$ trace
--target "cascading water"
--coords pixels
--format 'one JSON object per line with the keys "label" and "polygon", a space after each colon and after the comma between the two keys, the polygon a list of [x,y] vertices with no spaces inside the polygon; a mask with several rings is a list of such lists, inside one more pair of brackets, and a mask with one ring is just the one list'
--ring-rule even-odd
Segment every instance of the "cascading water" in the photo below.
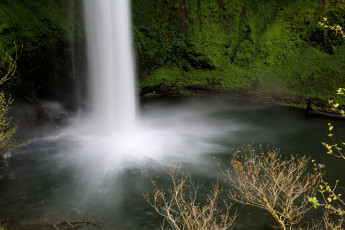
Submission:
{"label": "cascading water", "polygon": [[128,0],[85,0],[84,4],[88,50],[89,81],[90,101],[92,112],[92,118],[91,123],[96,124],[100,133],[127,133],[132,131],[135,125],[136,115],[135,76],[134,60],[133,56],[130,13],[130,5]]}
{"label": "cascading water", "polygon": [[[94,176],[96,181],[101,181],[104,176],[113,172],[140,165],[160,161],[166,157],[171,158],[192,157],[193,153],[206,152],[220,148],[217,144],[211,143],[203,135],[211,135],[214,124],[206,122],[199,123],[197,119],[185,123],[194,112],[189,113],[182,109],[181,113],[173,115],[174,119],[170,121],[164,121],[164,116],[170,117],[175,111],[166,108],[148,117],[143,116],[136,118],[135,73],[131,32],[130,7],[129,0],[84,0],[89,72],[89,96],[88,100],[92,109],[91,120],[87,119],[86,123],[77,124],[73,137],[82,140],[78,144],[78,150],[82,155],[83,161],[80,168],[85,169],[82,174],[88,174],[89,181]],[[170,113],[165,115],[164,110]]]}
{"label": "cascading water", "polygon": [[[35,139],[13,154],[7,177],[0,187],[0,216],[10,217],[10,221],[4,221],[0,224],[16,222],[11,220],[20,220],[24,223],[13,227],[0,225],[8,229],[23,229],[28,222],[29,228],[34,229],[33,222],[54,222],[58,220],[82,220],[86,217],[104,222],[100,224],[105,229],[154,229],[162,223],[141,195],[152,190],[149,180],[153,177],[158,177],[162,186],[168,186],[165,176],[159,171],[161,163],[178,164],[182,162],[186,169],[206,185],[219,179],[219,172],[212,159],[215,154],[226,162],[228,149],[244,146],[253,141],[264,144],[270,144],[272,140],[290,154],[305,152],[318,153],[320,140],[326,135],[322,121],[312,121],[303,119],[302,112],[293,110],[277,110],[271,107],[211,99],[207,100],[148,102],[142,106],[141,114],[136,125],[136,102],[134,80],[134,69],[130,27],[129,0],[84,0],[87,30],[90,82],[90,103],[92,107],[92,119],[85,122],[80,118],[77,123],[55,135]],[[241,229],[267,228],[268,215],[239,207],[240,217],[238,222]],[[343,164],[332,162],[333,178],[338,178],[343,171]],[[313,157],[320,161],[324,158],[314,153]],[[212,190],[211,186],[199,191]],[[336,127],[342,127],[340,123]],[[43,226],[39,224],[37,229]]]}

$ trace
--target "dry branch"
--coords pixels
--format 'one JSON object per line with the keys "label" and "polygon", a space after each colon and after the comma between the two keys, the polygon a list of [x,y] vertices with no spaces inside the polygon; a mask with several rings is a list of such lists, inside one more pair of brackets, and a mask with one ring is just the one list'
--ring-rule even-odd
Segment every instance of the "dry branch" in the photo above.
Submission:
{"label": "dry branch", "polygon": [[308,163],[310,159],[306,157],[299,158],[291,156],[290,158],[284,158],[280,155],[279,150],[275,149],[270,150],[266,153],[262,152],[257,154],[253,148],[249,145],[248,152],[243,151],[239,151],[234,154],[230,160],[231,168],[222,169],[218,159],[217,164],[222,172],[228,180],[232,188],[229,192],[229,196],[231,199],[244,204],[261,208],[267,210],[272,216],[281,229],[286,229],[286,226],[292,227],[292,226],[300,223],[303,215],[313,207],[307,198],[315,195],[317,191],[317,186],[320,180],[318,175],[314,174],[310,174],[306,172]]}
{"label": "dry branch", "polygon": [[18,54],[18,50],[16,45],[14,42],[15,50],[16,50],[15,53],[14,57],[12,57],[7,53],[6,52],[5,57],[1,58],[0,56],[1,63],[0,64],[0,85],[9,80],[13,77],[16,71],[17,67],[17,62],[22,51],[23,46],[22,46],[20,51]]}
{"label": "dry branch", "polygon": [[165,173],[170,177],[172,184],[172,188],[168,189],[164,189],[157,186],[157,180],[151,180],[154,190],[153,197],[145,193],[145,198],[150,205],[154,208],[156,212],[164,218],[162,229],[164,228],[164,224],[167,223],[174,230],[185,229],[210,230],[232,229],[237,215],[236,213],[231,216],[230,211],[231,205],[225,204],[226,210],[223,212],[217,208],[217,200],[222,190],[222,186],[220,189],[218,183],[214,184],[210,194],[207,196],[207,200],[202,204],[197,201],[197,196],[200,186],[192,182],[189,174],[179,175],[180,171],[180,167],[175,167],[171,168],[164,168]]}
{"label": "dry branch", "polygon": [[51,223],[45,223],[41,225],[51,226],[54,227],[55,230],[70,229],[76,229],[85,226],[91,225],[95,227],[100,230],[104,230],[102,227],[94,222],[90,221],[82,220],[84,221],[76,221],[64,220],[66,221],[62,221]]}

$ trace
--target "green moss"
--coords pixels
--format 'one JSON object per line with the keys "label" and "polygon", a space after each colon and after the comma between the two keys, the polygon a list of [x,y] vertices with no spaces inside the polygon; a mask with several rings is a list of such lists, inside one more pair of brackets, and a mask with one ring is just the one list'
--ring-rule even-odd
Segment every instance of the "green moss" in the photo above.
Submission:
{"label": "green moss", "polygon": [[161,68],[154,70],[150,76],[140,81],[140,87],[154,86],[162,83],[167,84],[177,84],[181,83],[180,81],[181,75],[181,71],[177,68],[170,69],[166,68]]}
{"label": "green moss", "polygon": [[344,26],[345,22],[345,6],[340,1],[330,0],[325,0],[325,6],[321,2],[312,0],[276,1],[267,0],[263,1],[255,0],[242,1],[238,0],[186,1],[159,1],[155,3],[146,0],[132,0],[134,11],[134,26],[137,38],[136,45],[140,54],[138,61],[145,64],[147,71],[140,71],[140,86],[146,86],[162,83],[166,83],[178,85],[199,84],[207,85],[222,90],[251,90],[325,99],[330,98],[338,87],[345,85],[345,68],[344,42],[333,33],[317,26],[319,21],[323,16]]}
{"label": "green moss", "polygon": [[[3,0],[0,4],[0,52],[7,52],[13,57],[16,51],[13,43],[16,41],[18,52],[22,51],[18,63],[18,67],[15,78],[3,87],[10,88],[11,93],[21,96],[33,95],[34,94],[44,97],[53,97],[53,94],[57,92],[62,95],[70,92],[73,79],[70,75],[71,69],[71,65],[69,60],[71,44],[80,43],[83,39],[83,30],[81,18],[81,1],[77,0],[39,0],[31,1],[27,0],[19,1]],[[23,45],[23,49],[19,50],[21,45]]]}
{"label": "green moss", "polygon": [[154,71],[152,74],[140,81],[140,87],[154,86],[163,83],[169,85],[181,86],[200,85],[209,86],[216,90],[233,90],[253,88],[257,82],[257,79],[254,72],[249,73],[244,69],[235,65],[231,65],[231,67],[225,69],[207,70],[209,71],[195,69],[187,72],[176,68],[169,69],[165,68],[160,68]]}
{"label": "green moss", "polygon": [[[161,83],[178,86],[195,85],[205,85],[220,90],[247,90],[269,92],[308,97],[327,99],[333,96],[336,89],[345,85],[345,54],[344,40],[332,32],[319,27],[317,22],[323,17],[327,17],[330,22],[345,26],[345,5],[342,1],[332,0],[317,1],[313,0],[193,0],[132,0],[132,17],[139,76],[139,87],[153,86]],[[14,56],[15,51],[13,43],[24,44],[23,52],[18,64],[17,81],[14,81],[27,91],[38,91],[44,94],[49,94],[52,88],[64,88],[67,79],[71,79],[69,61],[65,58],[70,54],[69,46],[74,43],[82,47],[83,31],[81,16],[81,0],[46,0],[24,1],[3,0],[0,4],[0,55],[4,56],[5,51]],[[72,14],[65,15],[70,9],[74,9]]]}

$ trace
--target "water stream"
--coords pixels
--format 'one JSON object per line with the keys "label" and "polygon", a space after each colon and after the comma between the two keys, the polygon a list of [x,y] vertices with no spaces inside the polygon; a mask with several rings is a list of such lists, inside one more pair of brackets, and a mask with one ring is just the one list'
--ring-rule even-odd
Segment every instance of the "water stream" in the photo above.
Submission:
{"label": "water stream", "polygon": [[[90,85],[89,89],[90,113],[70,127],[56,134],[33,140],[25,146],[12,153],[8,174],[0,188],[0,216],[8,216],[24,224],[69,219],[77,220],[84,219],[100,221],[105,229],[158,229],[162,220],[144,200],[143,193],[152,191],[150,178],[159,177],[163,186],[169,183],[161,169],[162,164],[174,165],[182,163],[184,170],[192,173],[193,178],[205,185],[204,191],[211,189],[211,183],[222,178],[213,160],[213,156],[218,156],[226,162],[232,149],[244,147],[253,142],[265,145],[274,144],[282,149],[282,154],[296,154],[312,156],[329,169],[328,175],[330,180],[345,178],[342,167],[343,163],[327,155],[320,143],[327,138],[327,120],[305,119],[303,111],[286,108],[232,101],[224,99],[197,99],[153,100],[140,105],[140,113],[138,113],[135,92],[135,72],[131,41],[129,0],[85,0],[85,5],[88,45]],[[263,211],[236,204],[240,216],[235,229],[267,229],[272,223],[272,218]],[[344,124],[340,122],[335,122],[339,139],[345,140]],[[10,229],[23,229],[16,225]]]}
{"label": "water stream", "polygon": [[110,134],[116,132],[130,132],[135,128],[136,112],[135,79],[134,57],[133,57],[130,12],[129,0],[103,0],[99,1],[91,0],[84,1],[88,55],[89,77],[89,100],[92,113],[91,119],[89,123],[96,124],[97,128],[92,130],[95,132]]}

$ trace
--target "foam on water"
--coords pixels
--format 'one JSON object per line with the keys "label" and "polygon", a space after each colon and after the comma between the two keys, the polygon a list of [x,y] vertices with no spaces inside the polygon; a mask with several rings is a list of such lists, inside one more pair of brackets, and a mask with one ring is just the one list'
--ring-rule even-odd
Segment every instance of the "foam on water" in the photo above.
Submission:
{"label": "foam on water", "polygon": [[204,164],[203,156],[207,153],[214,153],[226,151],[225,147],[215,141],[225,137],[230,138],[238,131],[245,128],[243,124],[229,123],[226,117],[221,118],[211,115],[218,113],[223,110],[231,110],[231,106],[220,105],[198,104],[197,101],[183,102],[179,106],[169,105],[162,105],[158,104],[149,106],[142,116],[138,117],[138,124],[132,132],[128,133],[116,132],[106,135],[100,135],[91,131],[90,125],[86,120],[84,124],[79,123],[64,132],[60,138],[67,138],[75,143],[68,152],[72,153],[66,157],[68,162],[74,162],[72,166],[83,172],[79,174],[89,174],[89,177],[97,177],[99,180],[106,175],[118,173],[129,168],[140,168],[148,166],[157,166],[157,164],[177,164],[181,162],[192,162],[195,164]]}

